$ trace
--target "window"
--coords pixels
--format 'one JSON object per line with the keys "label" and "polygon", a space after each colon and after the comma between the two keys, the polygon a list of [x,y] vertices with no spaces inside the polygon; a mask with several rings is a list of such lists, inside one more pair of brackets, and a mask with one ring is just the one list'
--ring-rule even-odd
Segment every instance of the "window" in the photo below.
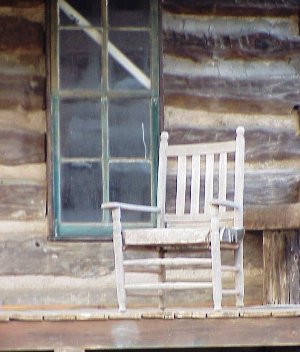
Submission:
{"label": "window", "polygon": [[[54,0],[51,6],[51,116],[52,125],[51,146],[53,179],[52,200],[55,238],[106,238],[111,232],[111,221],[109,212],[100,210],[101,202],[118,201],[140,204],[154,204],[156,199],[156,170],[159,102],[158,79],[159,74],[158,25],[158,2],[153,0]],[[135,213],[125,213],[123,217],[128,226],[152,226],[154,219],[152,215]]]}

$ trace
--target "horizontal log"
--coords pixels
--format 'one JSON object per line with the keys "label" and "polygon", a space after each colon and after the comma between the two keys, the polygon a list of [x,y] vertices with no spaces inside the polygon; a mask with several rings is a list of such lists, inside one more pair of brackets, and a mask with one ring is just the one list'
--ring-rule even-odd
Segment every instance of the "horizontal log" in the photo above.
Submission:
{"label": "horizontal log", "polygon": [[1,92],[0,99],[0,109],[14,108],[17,106],[21,106],[23,109],[28,110],[38,109],[40,110],[44,108],[45,78],[40,76],[32,75],[12,75],[0,74],[0,88]]}
{"label": "horizontal log", "polygon": [[46,76],[45,71],[45,57],[43,53],[37,53],[28,51],[28,53],[8,52],[0,52],[0,74],[11,75],[33,75],[45,77]]}
{"label": "horizontal log", "polygon": [[173,13],[191,15],[199,14],[203,15],[226,16],[260,16],[279,17],[297,15],[300,5],[297,0],[288,0],[284,1],[278,0],[267,0],[263,1],[257,0],[245,1],[227,0],[229,1],[217,0],[212,1],[210,0],[199,1],[187,0],[165,0],[163,3],[163,9]]}
{"label": "horizontal log", "polygon": [[1,16],[0,31],[0,51],[7,52],[16,50],[24,52],[37,52],[42,53],[44,49],[44,30],[42,24],[34,22],[29,21],[25,19],[19,17]]}
{"label": "horizontal log", "polygon": [[46,163],[42,163],[38,164],[26,164],[14,166],[10,166],[0,165],[0,180],[8,180],[16,182],[19,180],[21,181],[28,180],[41,184],[46,185]]}
{"label": "horizontal log", "polygon": [[249,34],[262,33],[283,37],[297,37],[299,33],[298,26],[298,16],[274,18],[270,17],[256,17],[256,18],[245,16],[238,17],[228,16],[216,17],[218,16],[203,16],[200,14],[192,16],[188,16],[183,14],[172,14],[165,11],[162,17],[162,28],[164,32],[172,32],[186,34],[192,34],[197,36],[201,36],[205,34],[209,37],[229,36],[232,37]]}
{"label": "horizontal log", "polygon": [[229,36],[229,35],[214,37],[209,33],[205,33],[199,36],[194,34],[186,33],[164,32],[163,43],[164,53],[186,59],[190,59],[194,61],[200,61],[207,58],[220,59],[230,59],[234,58],[246,60],[265,60],[288,59],[292,57],[298,57],[300,53],[300,40],[296,38],[279,37],[266,33],[257,33],[253,34]]}
{"label": "horizontal log", "polygon": [[[245,170],[244,204],[245,208],[288,204],[293,203],[297,203],[299,199],[300,170],[294,169],[287,169],[283,170],[279,169],[270,170]],[[169,174],[167,181],[167,211],[172,213],[175,209],[176,179],[175,175]],[[232,201],[233,198],[234,182],[233,172],[229,172],[227,176],[227,198]],[[190,204],[190,177],[187,178],[186,204]],[[218,197],[217,183],[218,175],[216,170],[214,177],[214,197]],[[200,211],[204,206],[204,190],[202,189],[200,197]],[[201,177],[201,183],[204,184],[204,177]],[[190,208],[186,207],[186,211],[188,212]]]}
{"label": "horizontal log", "polygon": [[[2,235],[0,237],[1,254],[0,263],[0,276],[9,275],[54,275],[59,277],[80,278],[97,278],[107,276],[112,274],[114,268],[113,251],[112,243],[102,243],[80,242],[72,242],[72,244],[64,242],[54,242],[48,241],[44,233],[36,232],[29,236],[25,231],[11,237]],[[8,283],[0,289],[12,289],[11,284]],[[65,278],[65,286],[60,288],[67,288],[68,280]],[[33,283],[28,282],[27,287],[28,289]],[[114,282],[114,277],[112,276],[109,281]],[[42,284],[39,289],[43,288]]]}
{"label": "horizontal log", "polygon": [[29,221],[23,220],[24,221],[16,220],[0,220],[0,239],[4,240],[7,236],[11,241],[14,238],[19,239],[25,235],[27,239],[33,238],[38,234],[47,239],[47,220],[45,217],[44,219],[38,220]]}
{"label": "horizontal log", "polygon": [[1,180],[0,187],[0,220],[40,220],[45,218],[46,214],[46,186],[33,181],[8,180]]}
{"label": "horizontal log", "polygon": [[[249,127],[245,129],[245,139],[246,145],[245,156],[245,160],[249,162],[256,161],[264,162],[270,160],[288,160],[300,158],[300,136],[296,134],[296,130],[276,129],[271,126],[268,128],[253,128]],[[186,124],[187,126],[183,128],[168,128],[170,144],[199,143],[204,143],[234,140],[236,132],[234,128],[196,128],[194,127],[190,128],[187,120]]]}
{"label": "horizontal log", "polygon": [[0,5],[0,9],[1,7],[24,8],[29,8],[34,7],[40,5],[44,3],[44,0],[1,0]]}
{"label": "horizontal log", "polygon": [[36,1],[10,1],[12,2],[6,1],[0,2],[0,16],[16,17],[28,20],[28,21],[33,22],[39,23],[44,26],[45,22],[45,6],[46,2],[44,0]]}
{"label": "horizontal log", "polygon": [[296,203],[290,204],[262,207],[256,208],[251,208],[245,209],[244,219],[245,228],[251,230],[275,230],[292,229],[296,229],[300,228],[300,203]]}
{"label": "horizontal log", "polygon": [[222,128],[231,128],[234,126],[244,126],[246,131],[249,129],[270,129],[270,127],[279,130],[284,130],[293,131],[294,134],[298,133],[299,125],[299,116],[296,109],[291,113],[282,115],[262,114],[224,113],[210,112],[200,109],[194,110],[190,110],[164,105],[164,127],[167,131],[180,129],[188,127],[192,130],[194,129],[198,130],[199,126],[204,129],[208,128],[209,129],[213,128],[217,130],[222,126]]}
{"label": "horizontal log", "polygon": [[284,114],[290,113],[294,106],[299,105],[300,83],[299,78],[289,79],[248,79],[238,79],[207,77],[187,77],[183,76],[166,74],[164,76],[164,85],[165,95],[164,100],[167,105],[175,106],[183,108],[198,108],[204,110],[219,112],[261,113]]}
{"label": "horizontal log", "polygon": [[12,130],[16,131],[25,130],[34,132],[39,133],[46,133],[46,112],[43,110],[27,111],[22,109],[14,108],[16,109],[0,109],[0,130]]}
{"label": "horizontal log", "polygon": [[16,130],[0,129],[0,140],[2,141],[0,144],[0,164],[7,165],[13,165],[33,163],[41,163],[45,162],[45,135],[42,133],[35,132],[23,130]]}

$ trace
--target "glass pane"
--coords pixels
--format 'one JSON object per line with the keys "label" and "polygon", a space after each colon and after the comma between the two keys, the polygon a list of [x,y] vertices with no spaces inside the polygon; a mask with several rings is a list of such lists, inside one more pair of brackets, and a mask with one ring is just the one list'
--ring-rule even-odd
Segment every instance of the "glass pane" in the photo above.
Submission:
{"label": "glass pane", "polygon": [[65,99],[60,102],[60,127],[61,155],[64,157],[101,157],[101,138],[102,138],[100,113],[101,109],[99,101],[91,100],[79,100]]}
{"label": "glass pane", "polygon": [[79,17],[83,17],[90,25],[97,26],[101,26],[101,0],[67,0],[63,1],[69,6],[61,6],[59,14],[60,14],[60,24],[65,26],[70,25],[78,25],[76,24],[83,25],[78,19],[77,13]]}
{"label": "glass pane", "polygon": [[101,221],[101,214],[100,209],[102,202],[102,182],[101,163],[71,163],[61,165],[61,217],[63,222],[94,222]]}
{"label": "glass pane", "polygon": [[115,99],[110,101],[108,108],[109,132],[109,139],[110,157],[137,157],[148,158],[150,154],[150,101],[147,99],[133,99],[126,98],[124,99]]}
{"label": "glass pane", "polygon": [[[110,178],[109,193],[110,201],[116,201],[132,203],[136,204],[149,205],[151,204],[151,169],[149,164],[145,163],[116,163],[110,165]],[[124,212],[122,215],[122,219],[126,221],[149,221],[151,217],[150,213],[128,212]]]}
{"label": "glass pane", "polygon": [[[149,33],[142,31],[134,32],[110,31],[109,40],[136,66],[140,69],[142,73],[148,77],[150,76],[150,40]],[[111,89],[121,90],[124,89],[135,89],[146,88],[139,80],[140,74],[132,74],[128,68],[128,66],[120,56],[116,58],[109,55],[109,85]]]}
{"label": "glass pane", "polygon": [[[60,88],[65,89],[78,89],[82,88],[89,89],[99,89],[101,80],[100,76],[101,70],[101,52],[100,45],[86,33],[82,31],[72,30],[64,30],[60,32],[59,38],[60,48]],[[101,33],[94,30],[92,30],[94,34],[99,34]]]}
{"label": "glass pane", "polygon": [[152,0],[109,0],[108,3],[109,25],[112,26],[138,26],[142,27],[149,26],[150,2]]}

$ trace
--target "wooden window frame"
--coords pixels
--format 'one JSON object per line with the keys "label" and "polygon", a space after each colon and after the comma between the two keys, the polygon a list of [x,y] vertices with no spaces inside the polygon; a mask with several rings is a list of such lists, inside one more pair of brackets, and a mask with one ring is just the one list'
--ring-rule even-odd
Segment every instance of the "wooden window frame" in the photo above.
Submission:
{"label": "wooden window frame", "polygon": [[[58,119],[58,104],[60,92],[58,86],[57,61],[58,63],[57,38],[58,29],[57,22],[57,8],[58,0],[51,0],[47,5],[46,17],[47,49],[47,104],[47,165],[48,187],[48,199],[47,206],[49,234],[49,239],[54,240],[72,241],[83,240],[111,240],[112,236],[112,226],[110,221],[104,228],[99,221],[99,228],[82,225],[62,225],[59,219],[59,192],[60,186],[58,172],[58,167],[59,163],[57,150],[59,141],[57,133],[59,120]],[[159,0],[155,1],[150,0],[151,7],[150,14],[151,25],[149,30],[151,41],[150,67],[151,81],[151,90],[141,92],[141,96],[149,97],[151,101],[150,113],[151,121],[151,154],[149,159],[151,164],[151,204],[156,205],[157,161],[158,138],[161,112],[160,109],[161,103],[160,88],[161,44],[160,37],[161,29],[160,25],[161,21],[161,5]],[[107,18],[107,1],[99,0],[102,4],[102,11],[105,11],[106,22],[103,23],[103,36],[108,29]],[[128,223],[127,227],[146,226],[152,227],[155,223],[155,216],[152,216],[151,221],[147,223]],[[108,96],[107,87],[103,94],[102,87],[99,97],[103,106],[103,95]],[[104,49],[107,62],[107,39],[103,44]],[[103,195],[103,201],[108,201],[108,194]],[[123,92],[119,92],[120,97],[125,96]],[[112,95],[119,94],[115,92],[111,92]],[[130,98],[130,94],[125,95]]]}

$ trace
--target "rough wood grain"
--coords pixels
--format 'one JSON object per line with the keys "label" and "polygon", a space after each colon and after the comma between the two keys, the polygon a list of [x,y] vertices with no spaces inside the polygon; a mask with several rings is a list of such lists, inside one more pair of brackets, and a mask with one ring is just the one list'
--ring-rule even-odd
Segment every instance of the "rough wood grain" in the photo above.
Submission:
{"label": "rough wood grain", "polygon": [[26,52],[43,52],[44,46],[44,30],[42,25],[38,23],[32,22],[19,17],[1,16],[0,29],[0,51],[14,51],[16,50]]}
{"label": "rough wood grain", "polygon": [[45,58],[43,53],[37,53],[29,51],[27,52],[11,52],[6,50],[4,51],[0,51],[0,74],[13,75],[36,75],[45,76]]}
{"label": "rough wood grain", "polygon": [[[298,202],[299,196],[300,170],[294,169],[287,169],[283,170],[279,169],[269,170],[245,170],[244,207],[256,207],[289,204]],[[167,196],[167,211],[172,213],[175,209],[175,200],[176,178],[170,174],[168,179]],[[227,198],[232,201],[233,197],[233,173],[229,172],[227,176],[228,177],[227,192]],[[204,190],[202,190],[200,197],[200,209],[203,209]],[[218,175],[217,171],[214,176],[214,185],[217,185]],[[218,196],[218,191],[216,187],[214,189],[214,197]],[[189,192],[187,192],[186,202],[189,203]],[[187,187],[190,188],[190,179],[187,179]],[[200,180],[204,185],[204,180]]]}
{"label": "rough wood grain", "polygon": [[208,0],[197,2],[190,0],[165,0],[163,4],[163,9],[173,13],[191,15],[199,14],[203,15],[226,16],[245,16],[245,12],[249,16],[261,16],[280,17],[296,15],[300,6],[297,0],[289,0],[285,1],[275,0],[274,1],[270,0],[265,1],[255,0],[239,2],[232,0],[227,1],[217,0],[212,1]]}
{"label": "rough wood grain", "polygon": [[89,349],[91,345],[95,349],[118,349],[177,348],[234,347],[238,346],[243,347],[256,346],[260,351],[262,346],[296,346],[300,344],[299,317],[284,317],[272,318],[261,314],[261,318],[251,317],[220,319],[141,319],[127,320],[123,319],[90,321],[22,322],[15,321],[1,323],[1,334],[0,349],[5,350],[17,350],[52,349],[68,346],[70,348],[76,348]]}
{"label": "rough wood grain", "polygon": [[[277,129],[272,126],[263,128],[249,126],[245,131],[246,148],[245,155],[245,160],[249,162],[258,161],[263,162],[269,160],[290,160],[299,158],[300,154],[300,138],[295,130],[281,129]],[[187,120],[185,126],[180,128],[169,126],[170,143],[178,144],[185,143],[202,143],[231,140],[235,134],[234,125],[232,128],[220,127],[206,128],[191,126],[190,128]]]}
{"label": "rough wood grain", "polygon": [[201,35],[197,35],[189,33],[166,32],[165,30],[163,37],[164,54],[173,55],[182,58],[200,62],[205,59],[221,59],[223,60],[235,58],[233,59],[252,60],[256,59],[263,60],[273,60],[277,59],[281,60],[299,56],[300,50],[300,41],[298,37],[291,38],[274,36],[268,33],[253,33],[245,35],[222,35],[213,37],[208,32]]}
{"label": "rough wood grain", "polygon": [[168,74],[164,74],[165,103],[168,105],[177,106],[184,108],[197,108],[210,111],[219,112],[230,112],[249,113],[254,112],[279,114],[290,113],[294,106],[299,105],[300,84],[298,78],[290,79],[263,79],[265,80],[219,78],[213,77],[190,77]]}
{"label": "rough wood grain", "polygon": [[0,128],[0,164],[9,165],[13,165],[33,163],[41,163],[45,161],[45,135],[42,133],[35,132],[23,130],[5,129]]}
{"label": "rough wood grain", "polygon": [[298,233],[294,231],[264,231],[263,238],[264,270],[264,302],[267,304],[282,304],[299,303],[299,281],[299,277],[298,254],[299,249],[298,242]]}
{"label": "rough wood grain", "polygon": [[272,230],[295,229],[300,228],[300,203],[296,203],[292,204],[276,205],[271,206],[259,207],[252,207],[245,209],[244,216],[244,224],[246,229],[253,230]]}
{"label": "rough wood grain", "polygon": [[46,186],[37,182],[28,180],[23,181],[21,180],[4,180],[2,179],[0,183],[0,220],[37,220],[44,219],[46,214]]}
{"label": "rough wood grain", "polygon": [[28,111],[21,109],[0,109],[0,130],[7,130],[18,131],[23,130],[28,131],[37,132],[42,134],[46,132],[46,114],[44,110]]}
{"label": "rough wood grain", "polygon": [[13,108],[20,106],[26,110],[40,109],[44,109],[45,78],[44,77],[32,75],[12,75],[0,74],[0,88],[1,92],[0,101],[0,109]]}
{"label": "rough wood grain", "polygon": [[29,8],[43,4],[44,4],[44,0],[1,0],[0,4],[0,8],[3,7],[8,7],[25,8]]}
{"label": "rough wood grain", "polygon": [[[66,283],[71,278],[98,278],[109,274],[114,270],[112,247],[112,243],[99,243],[77,242],[69,243],[48,241],[44,233],[35,232],[31,234],[25,233],[16,234],[10,238],[4,235],[0,236],[1,257],[0,260],[0,273],[1,277],[8,275],[22,276],[29,275],[38,275],[45,276],[54,275],[58,277],[66,277]],[[38,278],[36,281],[36,288],[41,290],[43,283],[38,284]],[[9,283],[1,288],[4,289],[9,289]],[[20,281],[19,286],[25,288],[26,286]],[[32,283],[28,282],[28,289]],[[16,277],[16,288],[18,286]]]}

